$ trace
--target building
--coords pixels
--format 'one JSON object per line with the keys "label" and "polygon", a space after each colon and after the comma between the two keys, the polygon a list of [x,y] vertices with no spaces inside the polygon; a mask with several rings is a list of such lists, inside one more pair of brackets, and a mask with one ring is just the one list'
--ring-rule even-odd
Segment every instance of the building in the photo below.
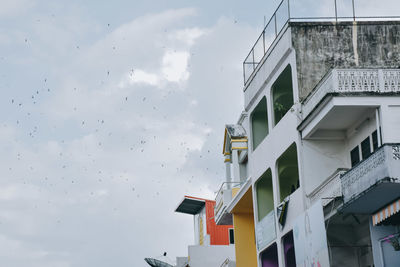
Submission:
{"label": "building", "polygon": [[202,267],[206,266],[213,267],[235,267],[235,261],[233,225],[216,225],[214,215],[215,201],[195,197],[185,196],[178,206],[175,211],[181,213],[193,215],[194,221],[194,245],[188,246],[188,258],[177,258],[177,263],[176,267],[184,267],[188,266],[193,267]]}
{"label": "building", "polygon": [[[220,225],[234,223],[236,267],[315,266],[349,267],[360,266],[400,266],[400,92],[400,21],[358,21],[355,17],[350,21],[336,19],[332,21],[296,20],[291,19],[287,1],[283,1],[257,40],[243,64],[244,76],[244,109],[236,125],[226,125],[223,150],[227,177],[216,197],[216,222]],[[277,25],[276,13],[282,14],[288,11],[286,22]]]}

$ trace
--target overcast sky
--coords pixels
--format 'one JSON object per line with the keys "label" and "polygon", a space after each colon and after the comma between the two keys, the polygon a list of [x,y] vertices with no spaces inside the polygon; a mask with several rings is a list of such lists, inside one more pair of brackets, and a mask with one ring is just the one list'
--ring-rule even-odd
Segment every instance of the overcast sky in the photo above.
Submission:
{"label": "overcast sky", "polygon": [[[189,215],[177,214],[173,211],[184,195],[212,198],[224,178],[222,147],[224,124],[236,122],[243,108],[242,88],[243,84],[242,62],[262,29],[264,16],[268,18],[278,4],[277,0],[232,1],[186,0],[152,1],[76,1],[1,0],[0,17],[0,157],[0,251],[1,267],[31,267],[146,266],[143,257],[156,257],[166,251],[171,259],[187,255],[187,245],[193,243],[193,220]],[[304,12],[312,1],[297,1],[298,13]],[[378,10],[385,5],[373,6],[374,1],[368,0],[364,8]],[[329,13],[333,9],[321,6],[320,13]]]}

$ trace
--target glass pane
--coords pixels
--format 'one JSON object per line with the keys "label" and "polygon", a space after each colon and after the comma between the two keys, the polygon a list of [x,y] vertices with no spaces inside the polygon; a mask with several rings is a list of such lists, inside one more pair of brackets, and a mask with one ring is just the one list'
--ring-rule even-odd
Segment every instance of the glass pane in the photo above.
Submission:
{"label": "glass pane", "polygon": [[229,229],[229,236],[230,244],[234,244],[234,230],[233,229]]}
{"label": "glass pane", "polygon": [[371,153],[371,151],[370,138],[368,137],[362,141],[361,145],[362,159],[366,159]]}
{"label": "glass pane", "polygon": [[376,151],[378,147],[378,141],[377,134],[377,130],[375,130],[372,134],[372,141],[373,147],[373,151]]}
{"label": "glass pane", "polygon": [[351,166],[353,167],[358,163],[360,162],[359,148],[357,145],[355,148],[351,150],[350,154],[351,158]]}
{"label": "glass pane", "polygon": [[252,129],[253,143],[253,151],[260,144],[267,135],[268,133],[268,125],[267,106],[266,99],[264,96],[251,114]]}
{"label": "glass pane", "polygon": [[268,213],[274,209],[273,197],[272,174],[270,169],[268,169],[260,178],[257,182],[256,187],[257,206],[258,216],[258,221],[261,221]]}
{"label": "glass pane", "polygon": [[274,108],[274,120],[275,126],[290,109],[293,105],[293,95],[292,78],[291,67],[289,64],[285,69],[280,75],[275,82],[272,87],[273,100]]}
{"label": "glass pane", "polygon": [[278,171],[279,184],[280,194],[280,201],[282,201],[288,196],[294,192],[299,186],[298,160],[297,155],[297,150],[296,145],[294,142],[282,155],[277,161]]}

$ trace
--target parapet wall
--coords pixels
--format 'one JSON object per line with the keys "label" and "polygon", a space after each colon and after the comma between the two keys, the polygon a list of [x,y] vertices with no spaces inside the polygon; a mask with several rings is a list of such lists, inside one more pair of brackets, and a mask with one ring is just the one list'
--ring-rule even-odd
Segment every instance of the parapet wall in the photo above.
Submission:
{"label": "parapet wall", "polygon": [[292,37],[292,45],[296,52],[297,74],[299,90],[299,97],[301,101],[308,95],[330,69],[335,68],[400,68],[400,21],[375,21],[373,22],[290,22]]}

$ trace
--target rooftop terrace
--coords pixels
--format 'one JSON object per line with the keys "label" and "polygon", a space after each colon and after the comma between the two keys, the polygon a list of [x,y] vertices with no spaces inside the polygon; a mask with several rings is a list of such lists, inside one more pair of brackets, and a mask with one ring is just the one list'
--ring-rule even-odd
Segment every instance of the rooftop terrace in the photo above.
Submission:
{"label": "rooftop terrace", "polygon": [[[243,62],[243,72],[245,89],[251,80],[259,66],[268,56],[284,31],[293,22],[307,22],[324,23],[328,22],[333,23],[367,21],[379,21],[400,20],[400,15],[388,15],[372,16],[369,8],[359,0],[326,0],[318,1],[318,9],[312,10],[312,7],[306,5],[307,0],[301,4],[292,0],[282,0],[267,23]],[[309,9],[311,12],[321,12],[322,15],[310,14]],[[381,0],[380,6],[385,6],[385,0]],[[385,14],[388,10],[391,12],[389,4],[387,4]],[[375,10],[375,6],[370,9]]]}

